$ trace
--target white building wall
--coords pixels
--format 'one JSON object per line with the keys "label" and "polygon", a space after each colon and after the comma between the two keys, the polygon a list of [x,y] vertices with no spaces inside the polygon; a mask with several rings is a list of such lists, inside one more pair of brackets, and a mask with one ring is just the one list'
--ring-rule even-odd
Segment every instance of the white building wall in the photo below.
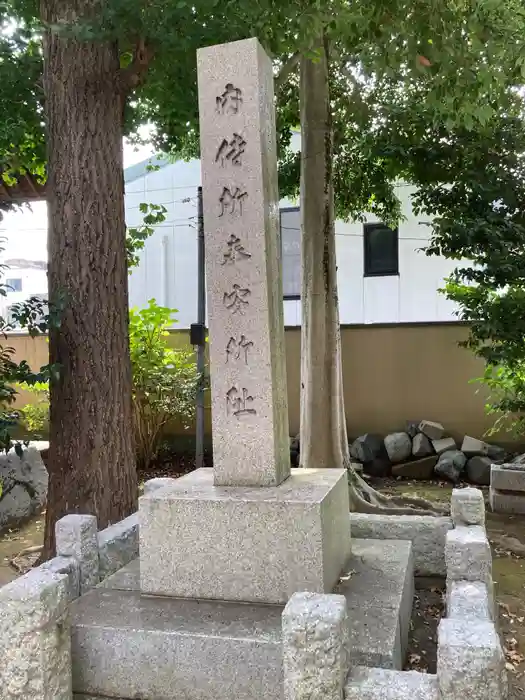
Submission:
{"label": "white building wall", "polygon": [[178,327],[186,328],[196,321],[197,306],[197,189],[200,183],[200,161],[174,163],[126,184],[126,222],[129,227],[140,225],[144,219],[139,207],[141,203],[164,205],[167,209],[165,222],[156,227],[155,233],[148,239],[140,256],[140,265],[131,272],[129,283],[130,307],[144,307],[154,297],[159,304],[177,309]]}
{"label": "white building wall", "polygon": [[[430,217],[417,218],[412,210],[410,196],[414,188],[402,185],[398,188],[404,220],[399,223],[399,276],[364,277],[364,254],[363,223],[336,221],[336,249],[338,272],[340,319],[342,324],[363,324],[452,321],[456,319],[454,305],[437,291],[458,263],[434,256],[428,258],[421,249],[428,243]],[[188,163],[178,162],[130,183],[126,186],[126,217],[129,226],[140,224],[142,217],[138,208],[141,202],[162,204],[168,208],[166,220],[146,243],[139,268],[133,271],[130,280],[130,305],[145,306],[151,297],[164,305],[178,309],[178,327],[185,328],[196,321],[197,305],[197,255],[196,206],[197,188],[200,183],[200,163],[195,160]],[[301,325],[301,300],[284,300],[285,325]],[[297,204],[284,199],[280,206],[289,207]],[[371,224],[379,220],[371,216],[366,221]]]}

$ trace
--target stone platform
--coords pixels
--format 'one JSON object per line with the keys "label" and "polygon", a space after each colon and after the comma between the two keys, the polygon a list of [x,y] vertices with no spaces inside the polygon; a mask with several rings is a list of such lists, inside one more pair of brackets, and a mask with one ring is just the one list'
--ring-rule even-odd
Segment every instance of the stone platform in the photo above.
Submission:
{"label": "stone platform", "polygon": [[139,500],[141,587],[143,593],[173,597],[285,604],[294,593],[300,591],[330,593],[337,582],[350,553],[350,527],[347,476],[346,470],[326,469],[293,469],[289,478],[278,486],[261,488],[216,486],[212,469],[201,469],[175,480],[172,484],[146,494]]}
{"label": "stone platform", "polygon": [[[203,700],[220,698],[282,700],[283,687],[281,615],[284,606],[167,598],[141,595],[139,567],[137,560],[115,574],[98,587],[72,604],[72,633],[73,689],[79,699],[106,697],[122,699],[137,698],[144,700]],[[410,542],[352,540],[353,553],[345,569],[350,578],[339,585],[347,600],[353,663],[394,669],[402,668],[413,592],[413,570]]]}
{"label": "stone platform", "polygon": [[511,464],[492,465],[491,470],[491,479],[489,496],[491,509],[495,512],[506,513],[525,514],[525,465],[510,463]]}

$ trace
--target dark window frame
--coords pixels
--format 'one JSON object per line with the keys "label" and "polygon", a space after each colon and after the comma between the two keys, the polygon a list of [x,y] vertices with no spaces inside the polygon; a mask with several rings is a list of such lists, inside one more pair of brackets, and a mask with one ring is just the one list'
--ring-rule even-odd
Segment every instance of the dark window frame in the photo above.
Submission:
{"label": "dark window frame", "polygon": [[[399,234],[398,227],[391,229],[385,224],[380,222],[364,224],[363,229],[364,268],[364,277],[384,277],[399,276]],[[378,229],[389,229],[394,234],[395,252],[395,258],[391,270],[375,270],[372,258],[369,233]]]}
{"label": "dark window frame", "polygon": [[[300,207],[298,206],[296,207],[284,207],[279,209],[279,230],[281,238],[282,239],[282,212],[300,212]],[[298,301],[302,298],[300,294],[294,295],[287,295],[283,293],[283,301]],[[282,246],[281,248],[281,256],[282,254]],[[282,245],[282,240],[281,241],[281,247]]]}

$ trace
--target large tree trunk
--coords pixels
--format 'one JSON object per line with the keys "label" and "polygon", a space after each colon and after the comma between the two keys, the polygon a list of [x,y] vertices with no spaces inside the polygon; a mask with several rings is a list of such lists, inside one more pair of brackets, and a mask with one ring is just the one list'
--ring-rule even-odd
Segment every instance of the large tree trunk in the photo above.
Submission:
{"label": "large tree trunk", "polygon": [[300,458],[302,467],[348,467],[349,457],[343,391],[335,245],[333,180],[332,175],[332,133],[329,91],[327,46],[321,44],[319,60],[315,62],[306,57],[301,59],[300,96],[302,152],[301,163],[302,288],[302,298]]}
{"label": "large tree trunk", "polygon": [[340,329],[338,305],[334,215],[334,196],[332,171],[333,141],[329,92],[329,64],[328,45],[326,41],[320,42],[319,57],[315,62],[303,56],[301,60],[300,89],[301,155],[302,294],[300,458],[301,466],[307,468],[335,467],[348,469],[350,508],[356,511],[389,514],[440,514],[441,508],[422,498],[389,497],[377,492],[359,476],[350,464],[344,402]]}
{"label": "large tree trunk", "polygon": [[[48,153],[49,295],[51,303],[64,300],[59,327],[50,328],[50,362],[58,365],[59,377],[51,382],[49,471],[50,483],[47,509],[44,558],[51,556],[54,549],[54,524],[64,513],[96,514],[100,529],[128,515],[136,508],[137,484],[131,425],[131,369],[129,352],[127,270],[125,248],[124,194],[122,147],[122,99],[119,87],[119,62],[117,46],[109,42],[83,43],[48,30],[44,43],[44,80],[48,134]],[[99,4],[93,0],[41,0],[42,19],[50,26],[71,22],[77,18],[93,16]]]}

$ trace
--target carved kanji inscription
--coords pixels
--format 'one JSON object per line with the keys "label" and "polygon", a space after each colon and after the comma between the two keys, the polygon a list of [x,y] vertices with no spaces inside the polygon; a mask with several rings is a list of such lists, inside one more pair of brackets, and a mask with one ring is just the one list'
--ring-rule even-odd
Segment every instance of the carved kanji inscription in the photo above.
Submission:
{"label": "carved kanji inscription", "polygon": [[242,105],[242,91],[231,83],[227,83],[224,92],[220,95],[216,97],[216,109],[217,113],[234,115],[238,113]]}
{"label": "carved kanji inscription", "polygon": [[216,153],[215,162],[219,163],[223,167],[229,163],[236,166],[242,166],[242,158],[247,142],[240,134],[234,133],[232,138],[229,140],[224,138],[220,144]]}
{"label": "carved kanji inscription", "polygon": [[239,417],[246,415],[256,415],[256,411],[252,405],[254,400],[253,396],[249,395],[248,391],[245,387],[240,390],[234,385],[226,394],[226,398],[227,414]]}
{"label": "carved kanji inscription", "polygon": [[248,340],[244,334],[241,334],[239,339],[231,336],[226,347],[226,361],[227,363],[230,357],[235,360],[243,359],[245,364],[248,364],[248,351],[254,344],[253,342]]}
{"label": "carved kanji inscription", "polygon": [[246,308],[249,304],[248,299],[252,292],[248,288],[242,289],[239,284],[234,284],[231,292],[229,293],[225,292],[223,298],[224,306],[232,312],[232,314],[239,313],[243,316]]}

